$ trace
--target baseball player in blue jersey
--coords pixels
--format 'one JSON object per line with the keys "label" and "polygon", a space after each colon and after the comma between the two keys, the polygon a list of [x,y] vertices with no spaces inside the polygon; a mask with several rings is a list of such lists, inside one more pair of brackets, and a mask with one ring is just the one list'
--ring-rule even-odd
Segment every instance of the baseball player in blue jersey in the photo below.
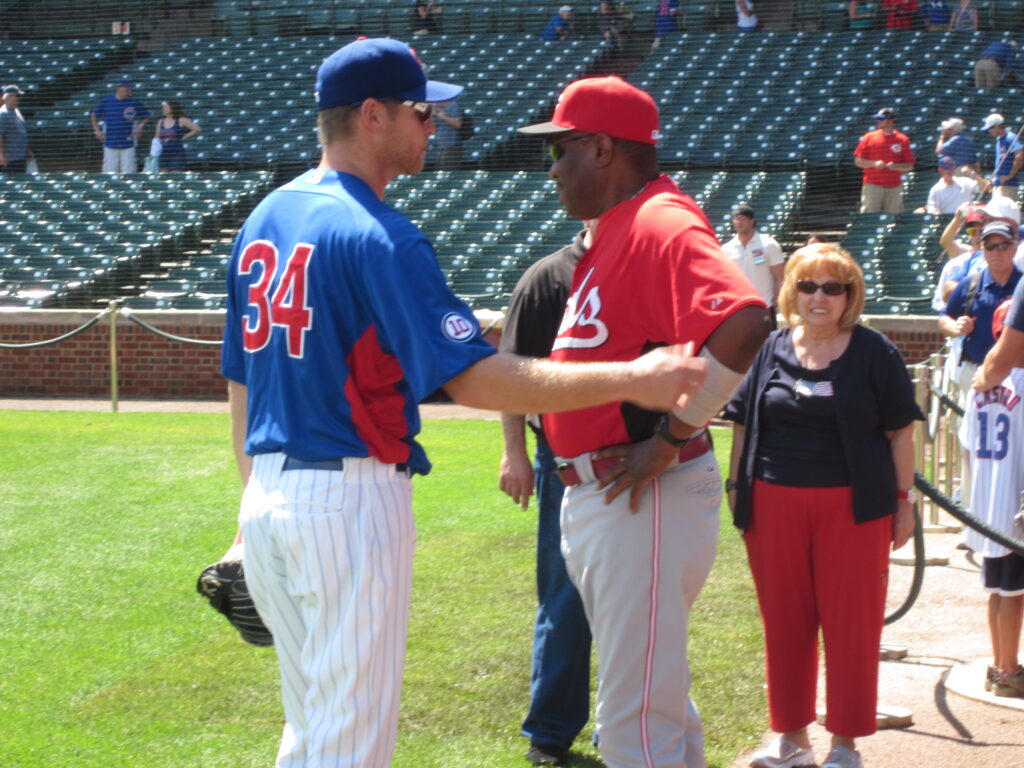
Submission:
{"label": "baseball player in blue jersey", "polygon": [[390,764],[395,741],[405,645],[415,531],[411,510],[411,475],[431,470],[425,452],[415,439],[420,427],[417,403],[441,385],[460,404],[511,412],[552,412],[625,399],[664,411],[693,394],[703,381],[706,366],[679,348],[661,349],[630,362],[565,365],[497,353],[483,340],[471,310],[448,290],[429,242],[413,224],[383,202],[386,185],[395,175],[420,173],[433,126],[431,105],[457,97],[462,87],[427,80],[411,49],[395,40],[361,39],[326,58],[317,75],[318,128],[323,149],[320,165],[270,194],[253,212],[238,235],[230,265],[222,370],[229,381],[233,442],[245,488],[239,517],[248,585],[256,606],[273,635],[280,668],[286,724],[276,764],[282,768],[382,768]]}

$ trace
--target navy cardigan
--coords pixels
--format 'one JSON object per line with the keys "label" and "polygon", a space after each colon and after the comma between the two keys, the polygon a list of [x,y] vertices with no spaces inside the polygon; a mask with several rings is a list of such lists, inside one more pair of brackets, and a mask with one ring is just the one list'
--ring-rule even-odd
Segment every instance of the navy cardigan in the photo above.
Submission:
{"label": "navy cardigan", "polygon": [[[854,327],[848,347],[834,363],[831,376],[838,415],[837,426],[845,454],[851,482],[854,519],[858,524],[894,514],[897,506],[895,469],[887,432],[902,429],[916,419],[924,418],[914,398],[913,384],[898,349],[880,332],[859,325]],[[744,531],[749,525],[751,514],[751,493],[764,390],[777,372],[776,349],[781,344],[790,342],[791,329],[787,327],[772,333],[763,345],[743,382],[725,409],[724,418],[746,427],[737,476],[731,479],[737,484],[733,523]],[[814,452],[814,446],[808,446],[808,453]]]}

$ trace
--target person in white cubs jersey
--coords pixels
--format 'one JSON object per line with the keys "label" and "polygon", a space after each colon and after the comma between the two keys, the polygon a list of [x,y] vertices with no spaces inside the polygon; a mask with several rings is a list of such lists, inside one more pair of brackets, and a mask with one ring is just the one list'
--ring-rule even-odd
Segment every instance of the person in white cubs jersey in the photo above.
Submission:
{"label": "person in white cubs jersey", "polygon": [[[1021,528],[1015,525],[1015,518],[1021,511],[1021,497],[1024,487],[1024,367],[1014,367],[1003,381],[986,391],[970,390],[959,436],[964,449],[970,452],[972,472],[970,512],[1007,536],[1022,537]],[[983,556],[982,587],[989,593],[988,616],[993,652],[993,663],[986,672],[985,688],[1000,696],[1024,697],[1024,671],[1018,661],[1022,617],[1024,613],[1024,558],[970,528],[967,535],[967,545]],[[999,310],[993,325],[1002,324]],[[1017,366],[1024,365],[1024,359],[1017,359]]]}
{"label": "person in white cubs jersey", "polygon": [[457,97],[462,87],[428,80],[411,49],[396,40],[360,39],[326,58],[317,75],[318,132],[323,149],[320,165],[273,192],[257,206],[238,234],[229,270],[222,371],[227,376],[236,460],[246,487],[239,516],[247,581],[255,606],[271,632],[279,663],[286,724],[277,760],[278,768],[384,768],[390,764],[396,737],[415,534],[411,511],[411,475],[429,473],[430,463],[416,439],[419,429],[418,403],[440,386],[460,404],[515,413],[552,412],[626,399],[648,408],[682,407],[703,382],[706,363],[688,358],[682,349],[659,350],[627,363],[568,367],[497,352],[484,341],[471,311],[446,285],[430,243],[411,222],[383,202],[387,183],[397,175],[420,173],[432,131],[431,105]]}

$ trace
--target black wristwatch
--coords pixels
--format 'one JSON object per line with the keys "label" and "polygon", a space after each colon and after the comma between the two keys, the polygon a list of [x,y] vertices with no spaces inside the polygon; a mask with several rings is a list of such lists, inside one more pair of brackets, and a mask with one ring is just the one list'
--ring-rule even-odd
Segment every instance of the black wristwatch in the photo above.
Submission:
{"label": "black wristwatch", "polygon": [[689,437],[680,439],[675,437],[671,432],[669,426],[669,418],[668,414],[663,414],[658,421],[655,428],[655,434],[670,445],[676,448],[681,448],[689,441]]}
{"label": "black wristwatch", "polygon": [[725,491],[728,493],[737,490],[738,486],[737,482],[731,479],[726,479],[725,484]]}

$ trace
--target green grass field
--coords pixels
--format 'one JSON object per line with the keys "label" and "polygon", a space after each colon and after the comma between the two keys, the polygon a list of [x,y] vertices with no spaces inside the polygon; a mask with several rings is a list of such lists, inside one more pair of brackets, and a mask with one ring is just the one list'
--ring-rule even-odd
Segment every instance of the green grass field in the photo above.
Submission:
{"label": "green grass field", "polygon": [[[240,488],[230,455],[227,417],[205,415],[0,412],[0,765],[4,768],[236,768],[272,765],[282,724],[273,651],[247,646],[193,591],[199,569],[220,557],[233,536]],[[396,768],[522,767],[526,744],[518,729],[528,701],[529,658],[535,600],[533,581],[534,509],[523,513],[496,489],[501,427],[495,422],[427,421],[423,438],[436,472],[416,481],[416,509],[419,532],[407,666]],[[760,624],[740,540],[724,515],[718,560],[692,620],[691,658],[695,698],[705,720],[710,766],[722,766],[756,742],[765,727]],[[601,766],[587,728],[575,746],[575,766]],[[722,433],[717,448],[720,459],[728,454],[728,437]]]}

